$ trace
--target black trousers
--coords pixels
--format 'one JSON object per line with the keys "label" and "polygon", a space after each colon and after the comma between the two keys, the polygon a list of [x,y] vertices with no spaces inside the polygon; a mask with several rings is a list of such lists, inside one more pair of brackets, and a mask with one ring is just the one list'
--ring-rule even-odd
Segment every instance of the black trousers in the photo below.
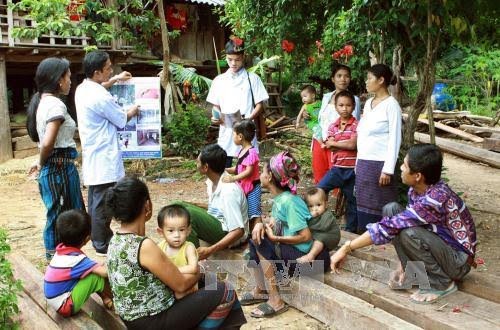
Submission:
{"label": "black trousers", "polygon": [[107,253],[109,241],[114,234],[110,228],[111,218],[106,216],[104,211],[105,209],[105,194],[107,190],[115,185],[115,182],[109,183],[89,186],[88,191],[88,208],[92,223],[91,232],[91,236],[92,244],[96,251],[100,253]]}

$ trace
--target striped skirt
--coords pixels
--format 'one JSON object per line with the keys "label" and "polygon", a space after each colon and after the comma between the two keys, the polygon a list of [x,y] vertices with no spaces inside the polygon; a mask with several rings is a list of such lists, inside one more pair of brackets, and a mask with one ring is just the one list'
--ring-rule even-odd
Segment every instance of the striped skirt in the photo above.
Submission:
{"label": "striped skirt", "polygon": [[38,179],[39,189],[42,200],[47,209],[46,218],[46,225],[43,234],[44,243],[46,251],[46,256],[49,260],[55,252],[55,248],[58,242],[55,226],[56,220],[59,214],[67,210],[76,209],[85,210],[85,206],[80,188],[80,181],[78,172],[73,160],[79,155],[75,148],[56,148],[41,169]]}
{"label": "striped skirt", "polygon": [[392,175],[390,184],[387,186],[379,187],[379,180],[384,163],[383,161],[375,161],[358,159],[356,166],[355,193],[357,204],[357,211],[381,217],[383,206],[390,202],[394,202],[398,200],[398,178]]}

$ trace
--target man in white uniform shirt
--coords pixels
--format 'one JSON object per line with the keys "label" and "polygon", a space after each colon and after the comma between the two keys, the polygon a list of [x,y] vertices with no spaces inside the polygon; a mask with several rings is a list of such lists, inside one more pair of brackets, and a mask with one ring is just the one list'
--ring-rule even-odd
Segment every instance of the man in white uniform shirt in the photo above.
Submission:
{"label": "man in white uniform shirt", "polygon": [[115,101],[107,89],[117,81],[129,79],[132,75],[125,71],[120,74],[110,78],[113,72],[112,64],[108,54],[102,51],[94,51],[86,54],[83,63],[84,72],[87,78],[77,87],[75,94],[75,103],[77,112],[79,132],[82,149],[82,168],[84,184],[88,186],[88,208],[92,221],[92,228],[91,235],[92,243],[98,255],[103,255],[107,254],[108,244],[113,234],[110,228],[111,219],[104,214],[104,196],[106,191],[125,175],[117,134],[117,128],[123,128],[130,119],[138,114],[138,106],[134,105],[125,111]]}
{"label": "man in white uniform shirt", "polygon": [[[263,104],[269,97],[267,92],[259,76],[253,73],[249,73],[244,67],[244,47],[243,40],[234,36],[225,46],[226,58],[229,68],[226,72],[216,77],[212,84],[206,101],[210,103],[221,113],[221,119],[212,119],[213,122],[220,125],[219,132],[218,143],[227,153],[227,160],[226,167],[230,167],[232,162],[233,157],[237,157],[239,148],[233,141],[233,132],[232,125],[223,121],[228,115],[235,114],[239,111],[242,117],[246,119],[256,120],[263,109]],[[257,141],[255,137],[252,142],[253,146],[257,148]]]}

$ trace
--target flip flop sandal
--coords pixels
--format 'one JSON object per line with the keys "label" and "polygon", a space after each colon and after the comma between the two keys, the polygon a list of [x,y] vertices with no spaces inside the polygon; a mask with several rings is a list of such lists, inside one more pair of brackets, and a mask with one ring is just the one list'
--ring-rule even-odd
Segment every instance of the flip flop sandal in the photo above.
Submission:
{"label": "flip flop sandal", "polygon": [[267,318],[275,316],[280,314],[288,310],[289,309],[288,305],[284,304],[284,306],[278,310],[276,310],[270,305],[266,302],[261,304],[257,307],[257,309],[264,313],[262,314],[257,314],[252,311],[250,315],[255,318]]}
{"label": "flip flop sandal", "polygon": [[254,304],[266,302],[268,299],[267,291],[266,293],[262,293],[258,296],[257,297],[252,294],[252,292],[246,292],[241,295],[240,300],[240,304],[243,306],[254,305]]}
{"label": "flip flop sandal", "polygon": [[424,300],[425,301],[420,301],[416,300],[411,297],[410,296],[410,301],[417,304],[432,304],[453,293],[457,291],[457,287],[455,283],[452,284],[454,285],[445,290],[424,289],[419,289],[418,292],[420,294],[430,294],[437,295],[438,297],[430,301]]}

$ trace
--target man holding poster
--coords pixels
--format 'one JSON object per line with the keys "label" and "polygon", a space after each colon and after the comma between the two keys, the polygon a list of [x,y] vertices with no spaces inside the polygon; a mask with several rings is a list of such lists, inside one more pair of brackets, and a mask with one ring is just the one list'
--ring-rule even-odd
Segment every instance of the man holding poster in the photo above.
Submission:
{"label": "man holding poster", "polygon": [[77,112],[79,132],[82,149],[82,168],[84,184],[88,186],[88,208],[92,221],[91,237],[93,246],[97,254],[102,256],[106,255],[109,241],[113,234],[110,225],[111,219],[104,215],[104,194],[108,188],[112,186],[125,175],[116,129],[124,127],[130,119],[138,114],[139,108],[136,104],[125,111],[117,104],[107,89],[119,80],[131,79],[131,74],[125,71],[111,78],[113,71],[112,65],[108,53],[101,51],[94,51],[87,53],[83,61],[83,68],[87,78],[77,87],[75,94],[75,103]]}
{"label": "man holding poster", "polygon": [[[233,141],[233,132],[232,125],[243,118],[246,119],[256,120],[263,109],[263,104],[269,97],[267,92],[259,76],[253,73],[249,73],[244,67],[244,44],[242,39],[233,36],[225,45],[226,58],[229,68],[226,72],[216,77],[213,81],[206,101],[214,105],[212,122],[220,125],[219,130],[218,144],[227,152],[227,160],[226,167],[231,167],[232,162],[232,158],[237,156],[238,148]],[[257,148],[257,141],[255,137],[252,142],[253,146]]]}

